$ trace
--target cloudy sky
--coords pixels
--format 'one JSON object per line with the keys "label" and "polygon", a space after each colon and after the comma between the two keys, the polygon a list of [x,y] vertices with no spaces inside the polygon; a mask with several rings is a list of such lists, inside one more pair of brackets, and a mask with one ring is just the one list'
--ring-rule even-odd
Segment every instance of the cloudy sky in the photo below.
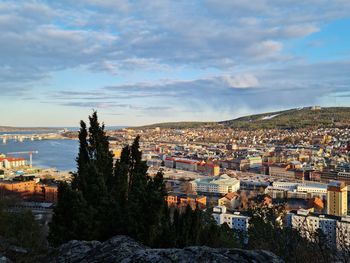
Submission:
{"label": "cloudy sky", "polygon": [[92,109],[97,109],[101,118],[109,125],[136,125],[166,121],[197,120],[224,120],[247,114],[312,105],[333,106],[350,106],[350,0],[253,0],[172,0],[131,1],[123,0],[24,0],[0,1],[0,99],[1,125],[32,126],[76,126],[81,118],[85,119]]}

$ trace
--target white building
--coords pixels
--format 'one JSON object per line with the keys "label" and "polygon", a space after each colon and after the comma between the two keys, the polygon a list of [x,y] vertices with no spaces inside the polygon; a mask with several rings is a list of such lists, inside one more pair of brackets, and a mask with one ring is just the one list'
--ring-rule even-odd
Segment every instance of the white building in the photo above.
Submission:
{"label": "white building", "polygon": [[27,165],[26,164],[26,162],[24,158],[16,158],[10,157],[6,157],[4,158],[0,158],[0,163],[2,163],[1,168],[12,169],[10,168],[15,168],[23,166]]}
{"label": "white building", "polygon": [[298,184],[299,183],[292,182],[288,182],[276,181],[272,183],[273,188],[289,191],[292,191],[296,189]]}
{"label": "white building", "polygon": [[240,188],[240,181],[235,178],[232,178],[225,174],[222,174],[224,175],[214,177],[204,178],[197,179],[191,182],[192,188],[193,191],[220,194],[225,194],[238,191]]}
{"label": "white building", "polygon": [[337,221],[337,240],[338,248],[346,247],[350,248],[350,217],[348,216],[344,217],[341,217],[341,219]]}
{"label": "white building", "polygon": [[262,166],[262,160],[261,156],[251,156],[247,158],[249,160],[249,164],[250,168],[258,168]]}
{"label": "white building", "polygon": [[296,191],[299,192],[312,193],[310,194],[317,195],[323,197],[325,197],[327,194],[327,186],[326,184],[308,183],[304,183],[302,184],[298,184]]}
{"label": "white building", "polygon": [[228,213],[225,206],[217,206],[215,207],[214,207],[212,216],[213,216],[216,222],[220,225],[226,223],[232,229],[241,231],[245,232],[248,231],[249,221],[249,217],[247,216],[241,215],[240,212]]}
{"label": "white building", "polygon": [[311,182],[305,183],[286,182],[276,181],[278,182],[273,182],[272,187],[267,188],[270,192],[275,190],[277,191],[281,190],[288,191],[288,194],[293,194],[291,193],[297,194],[299,193],[302,194],[304,193],[307,198],[309,195],[305,194],[310,194],[310,195],[310,197],[318,196],[322,197],[326,197],[327,193],[327,186],[326,184],[316,183],[309,183]]}
{"label": "white building", "polygon": [[305,237],[313,241],[313,235],[317,230],[321,229],[325,235],[330,246],[339,248],[346,246],[350,246],[350,217],[342,217],[327,215],[313,214],[306,210],[301,209],[296,212],[291,212],[287,214],[287,225],[296,229]]}

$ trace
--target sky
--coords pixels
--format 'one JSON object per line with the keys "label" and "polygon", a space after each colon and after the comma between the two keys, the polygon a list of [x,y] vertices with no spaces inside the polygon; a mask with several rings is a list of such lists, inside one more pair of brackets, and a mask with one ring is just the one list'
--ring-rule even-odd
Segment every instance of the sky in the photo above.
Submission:
{"label": "sky", "polygon": [[350,0],[256,0],[252,1],[240,0],[138,0],[33,0],[0,1],[0,126],[76,126],[95,109],[106,125],[124,125],[131,126],[170,121],[209,121],[224,120],[251,114],[313,105],[330,106],[350,106]]}

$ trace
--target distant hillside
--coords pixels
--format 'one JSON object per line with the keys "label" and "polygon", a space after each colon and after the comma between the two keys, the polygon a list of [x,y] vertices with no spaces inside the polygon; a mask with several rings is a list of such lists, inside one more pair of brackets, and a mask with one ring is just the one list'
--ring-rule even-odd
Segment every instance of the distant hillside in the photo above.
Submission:
{"label": "distant hillside", "polygon": [[168,122],[166,123],[159,123],[148,125],[143,126],[139,127],[135,127],[135,129],[156,128],[156,127],[163,128],[178,129],[195,128],[208,126],[212,126],[218,124],[215,122]]}
{"label": "distant hillside", "polygon": [[260,114],[243,117],[232,120],[224,121],[218,123],[235,128],[258,129],[266,129],[275,128],[279,129],[296,128],[323,127],[339,127],[350,126],[350,107],[340,107],[322,108],[318,110],[312,109],[311,107],[301,108],[282,111]]}
{"label": "distant hillside", "polygon": [[333,107],[317,109],[313,109],[312,107],[303,107],[305,108],[300,108],[274,112],[253,115],[242,117],[236,119],[217,122],[177,122],[156,124],[140,127],[141,128],[153,128],[157,127],[164,128],[195,128],[199,127],[221,125],[234,128],[251,129],[293,129],[315,127],[350,127],[350,107]]}

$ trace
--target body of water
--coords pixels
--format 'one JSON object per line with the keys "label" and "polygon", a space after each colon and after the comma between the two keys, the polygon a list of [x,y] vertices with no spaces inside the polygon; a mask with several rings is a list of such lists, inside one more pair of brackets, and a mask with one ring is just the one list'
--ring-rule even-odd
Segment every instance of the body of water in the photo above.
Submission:
{"label": "body of water", "polygon": [[[79,131],[80,127],[53,127],[53,128],[51,131],[50,129],[46,130],[35,130],[20,131],[4,132],[0,132],[0,135],[21,135],[36,134],[40,134],[55,133],[58,131],[60,131],[66,129],[69,131]],[[129,126],[106,126],[105,129],[107,131],[119,130],[125,128]]]}
{"label": "body of water", "polygon": [[[8,140],[6,144],[3,144],[0,140],[0,153],[6,154],[12,152],[17,152],[38,151],[38,154],[33,154],[33,166],[41,168],[55,168],[60,171],[76,171],[76,159],[78,152],[79,142],[76,140],[68,140],[41,140],[35,141],[25,140],[24,142],[20,142],[13,140]],[[36,134],[43,134],[53,132],[57,132],[57,130],[53,130],[39,131],[33,130],[31,131],[1,132],[0,135],[11,134],[21,135]],[[107,126],[105,130],[117,130],[127,127],[125,126]],[[21,154],[17,155],[7,155],[13,157],[23,157],[29,162],[29,154]],[[78,131],[80,127],[68,127],[68,130],[73,131]],[[58,127],[54,128],[58,130]]]}
{"label": "body of water", "polygon": [[[38,151],[38,154],[33,154],[33,166],[41,168],[55,168],[60,171],[76,171],[76,159],[78,152],[79,142],[76,140],[51,140],[31,141],[17,142],[13,140],[9,140],[6,145],[0,142],[0,153],[19,152],[34,151]],[[29,161],[29,154],[21,154],[19,155],[8,155],[10,156],[19,157],[23,157]]]}

